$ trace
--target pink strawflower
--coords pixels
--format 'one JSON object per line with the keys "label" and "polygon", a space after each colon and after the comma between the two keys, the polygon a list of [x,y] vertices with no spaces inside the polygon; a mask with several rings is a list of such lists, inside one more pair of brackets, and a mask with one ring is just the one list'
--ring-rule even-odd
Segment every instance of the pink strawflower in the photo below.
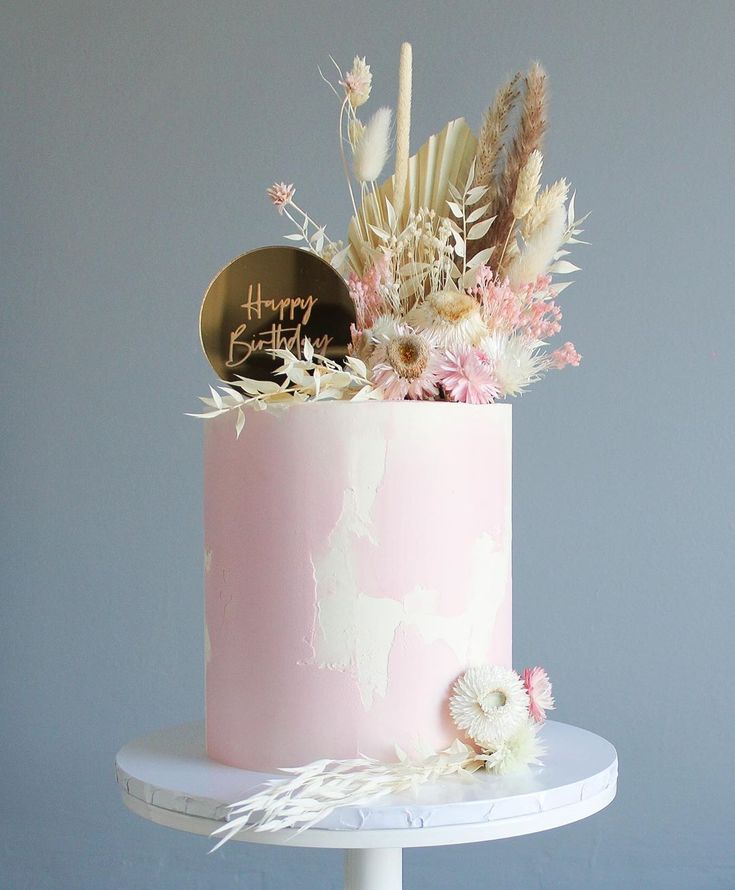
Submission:
{"label": "pink strawflower", "polygon": [[372,358],[372,384],[382,390],[383,398],[387,400],[419,399],[434,399],[438,394],[438,364],[434,346],[422,336],[407,329],[377,346]]}
{"label": "pink strawflower", "polygon": [[537,723],[543,723],[546,718],[545,711],[555,709],[555,703],[552,694],[552,686],[546,671],[540,667],[523,669],[523,682],[528,694],[530,716]]}
{"label": "pink strawflower", "polygon": [[567,365],[578,366],[581,360],[581,356],[576,350],[574,346],[571,342],[566,342],[562,347],[554,351],[550,357],[550,367],[557,369],[562,369]]}
{"label": "pink strawflower", "polygon": [[295,193],[295,189],[293,184],[288,184],[282,182],[275,183],[266,191],[269,197],[280,214],[282,214],[285,206],[290,204]]}
{"label": "pink strawflower", "polygon": [[493,402],[499,395],[499,386],[491,365],[484,354],[475,349],[466,349],[453,353],[447,351],[439,366],[439,379],[445,390],[452,400],[472,404],[487,404]]}

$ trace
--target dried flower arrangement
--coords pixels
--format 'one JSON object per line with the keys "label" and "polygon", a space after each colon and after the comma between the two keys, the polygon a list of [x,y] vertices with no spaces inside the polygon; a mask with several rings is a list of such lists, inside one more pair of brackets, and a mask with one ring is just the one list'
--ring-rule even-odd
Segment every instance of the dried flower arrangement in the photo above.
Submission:
{"label": "dried flower arrangement", "polygon": [[467,775],[483,769],[496,775],[518,773],[532,765],[538,765],[545,751],[537,730],[545,719],[545,711],[555,708],[551,684],[545,669],[538,667],[524,669],[522,676],[510,669],[492,665],[480,665],[468,669],[455,683],[449,702],[450,713],[457,728],[472,744],[457,739],[442,752],[427,751],[418,759],[411,759],[397,747],[395,763],[384,763],[365,757],[348,760],[320,760],[302,767],[282,769],[293,777],[269,780],[253,795],[230,806],[228,821],[212,833],[212,837],[222,835],[214,850],[245,828],[263,831],[295,829],[298,833],[314,826],[340,806],[359,804],[453,775]]}
{"label": "dried flower arrangement", "polygon": [[553,350],[547,342],[560,332],[562,315],[556,298],[569,283],[551,280],[579,269],[567,260],[567,245],[578,244],[584,218],[576,219],[573,195],[563,178],[541,189],[542,145],[547,125],[547,76],[539,64],[511,78],[501,88],[486,113],[477,138],[463,119],[453,120],[409,158],[412,49],[405,43],[400,52],[394,175],[377,185],[391,151],[392,111],[382,107],[364,122],[358,112],[371,96],[372,73],[364,58],[355,57],[351,70],[339,72],[336,85],[322,75],[339,100],[338,142],[353,213],[346,243],[334,240],[295,202],[294,184],[276,183],[267,190],[273,204],[297,229],[284,237],[329,262],[347,280],[355,311],[351,352],[342,368],[304,343],[300,355],[287,350],[273,351],[281,361],[282,384],[239,378],[202,399],[210,410],[197,416],[210,417],[237,410],[238,435],[244,421],[243,406],[250,403],[261,408],[275,402],[333,399],[423,399],[485,404],[520,394],[549,370],[579,365],[580,355],[570,341]]}

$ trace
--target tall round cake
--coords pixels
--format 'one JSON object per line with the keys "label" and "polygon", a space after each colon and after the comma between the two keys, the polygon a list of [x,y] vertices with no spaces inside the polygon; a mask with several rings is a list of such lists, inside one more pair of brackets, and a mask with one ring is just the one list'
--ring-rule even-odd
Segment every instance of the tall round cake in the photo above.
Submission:
{"label": "tall round cake", "polygon": [[217,416],[207,425],[205,447],[206,724],[208,756],[230,765],[264,772],[321,759],[363,756],[394,760],[396,744],[408,751],[446,748],[457,736],[447,705],[451,685],[470,665],[488,663],[511,667],[511,406],[423,401],[334,401],[247,412],[247,421],[238,439],[232,415]]}

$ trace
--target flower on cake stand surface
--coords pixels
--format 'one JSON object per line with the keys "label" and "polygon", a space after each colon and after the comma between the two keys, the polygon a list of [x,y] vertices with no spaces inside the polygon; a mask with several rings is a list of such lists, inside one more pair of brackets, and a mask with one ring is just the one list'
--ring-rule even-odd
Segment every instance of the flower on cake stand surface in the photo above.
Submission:
{"label": "flower on cake stand surface", "polygon": [[514,670],[494,665],[471,666],[455,683],[450,700],[450,712],[456,726],[484,750],[493,750],[513,736],[529,718],[529,702],[527,692],[519,675]]}
{"label": "flower on cake stand surface", "polygon": [[542,667],[524,668],[523,675],[523,682],[528,694],[530,716],[537,723],[543,723],[546,718],[546,711],[555,708],[551,682],[546,671]]}
{"label": "flower on cake stand surface", "polygon": [[540,759],[547,751],[538,737],[538,726],[526,718],[512,735],[490,747],[484,754],[478,755],[478,759],[484,761],[486,770],[499,775],[506,775],[520,772],[531,765],[541,765]]}
{"label": "flower on cake stand surface", "polygon": [[438,363],[433,345],[425,338],[415,333],[403,329],[394,336],[376,347],[372,357],[372,384],[381,390],[384,399],[393,400],[435,398],[438,393]]}
{"label": "flower on cake stand surface", "polygon": [[454,353],[448,351],[440,364],[439,372],[442,385],[452,400],[472,404],[489,404],[499,397],[499,387],[492,368],[483,353],[473,349],[465,349]]}
{"label": "flower on cake stand surface", "polygon": [[267,193],[273,204],[277,208],[279,213],[282,214],[286,206],[291,203],[295,192],[294,184],[287,184],[284,182],[277,182],[267,189]]}

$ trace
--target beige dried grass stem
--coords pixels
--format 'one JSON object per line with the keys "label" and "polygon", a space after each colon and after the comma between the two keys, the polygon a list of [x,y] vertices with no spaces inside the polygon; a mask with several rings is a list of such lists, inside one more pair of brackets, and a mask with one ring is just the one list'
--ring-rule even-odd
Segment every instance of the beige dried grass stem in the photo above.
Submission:
{"label": "beige dried grass stem", "polygon": [[[503,148],[511,112],[519,96],[519,83],[522,75],[518,72],[499,89],[492,104],[485,113],[479,134],[474,185],[489,187],[493,191],[497,167]],[[496,196],[489,194],[487,200]]]}
{"label": "beige dried grass stem", "polygon": [[[538,63],[534,63],[524,78],[524,88],[522,104],[515,134],[506,154],[504,167],[499,177],[498,186],[499,190],[496,219],[488,234],[488,243],[481,246],[508,245],[515,226],[512,208],[520,173],[534,150],[541,149],[546,128],[547,75],[545,71]],[[502,268],[497,268],[497,272],[502,274]]]}

